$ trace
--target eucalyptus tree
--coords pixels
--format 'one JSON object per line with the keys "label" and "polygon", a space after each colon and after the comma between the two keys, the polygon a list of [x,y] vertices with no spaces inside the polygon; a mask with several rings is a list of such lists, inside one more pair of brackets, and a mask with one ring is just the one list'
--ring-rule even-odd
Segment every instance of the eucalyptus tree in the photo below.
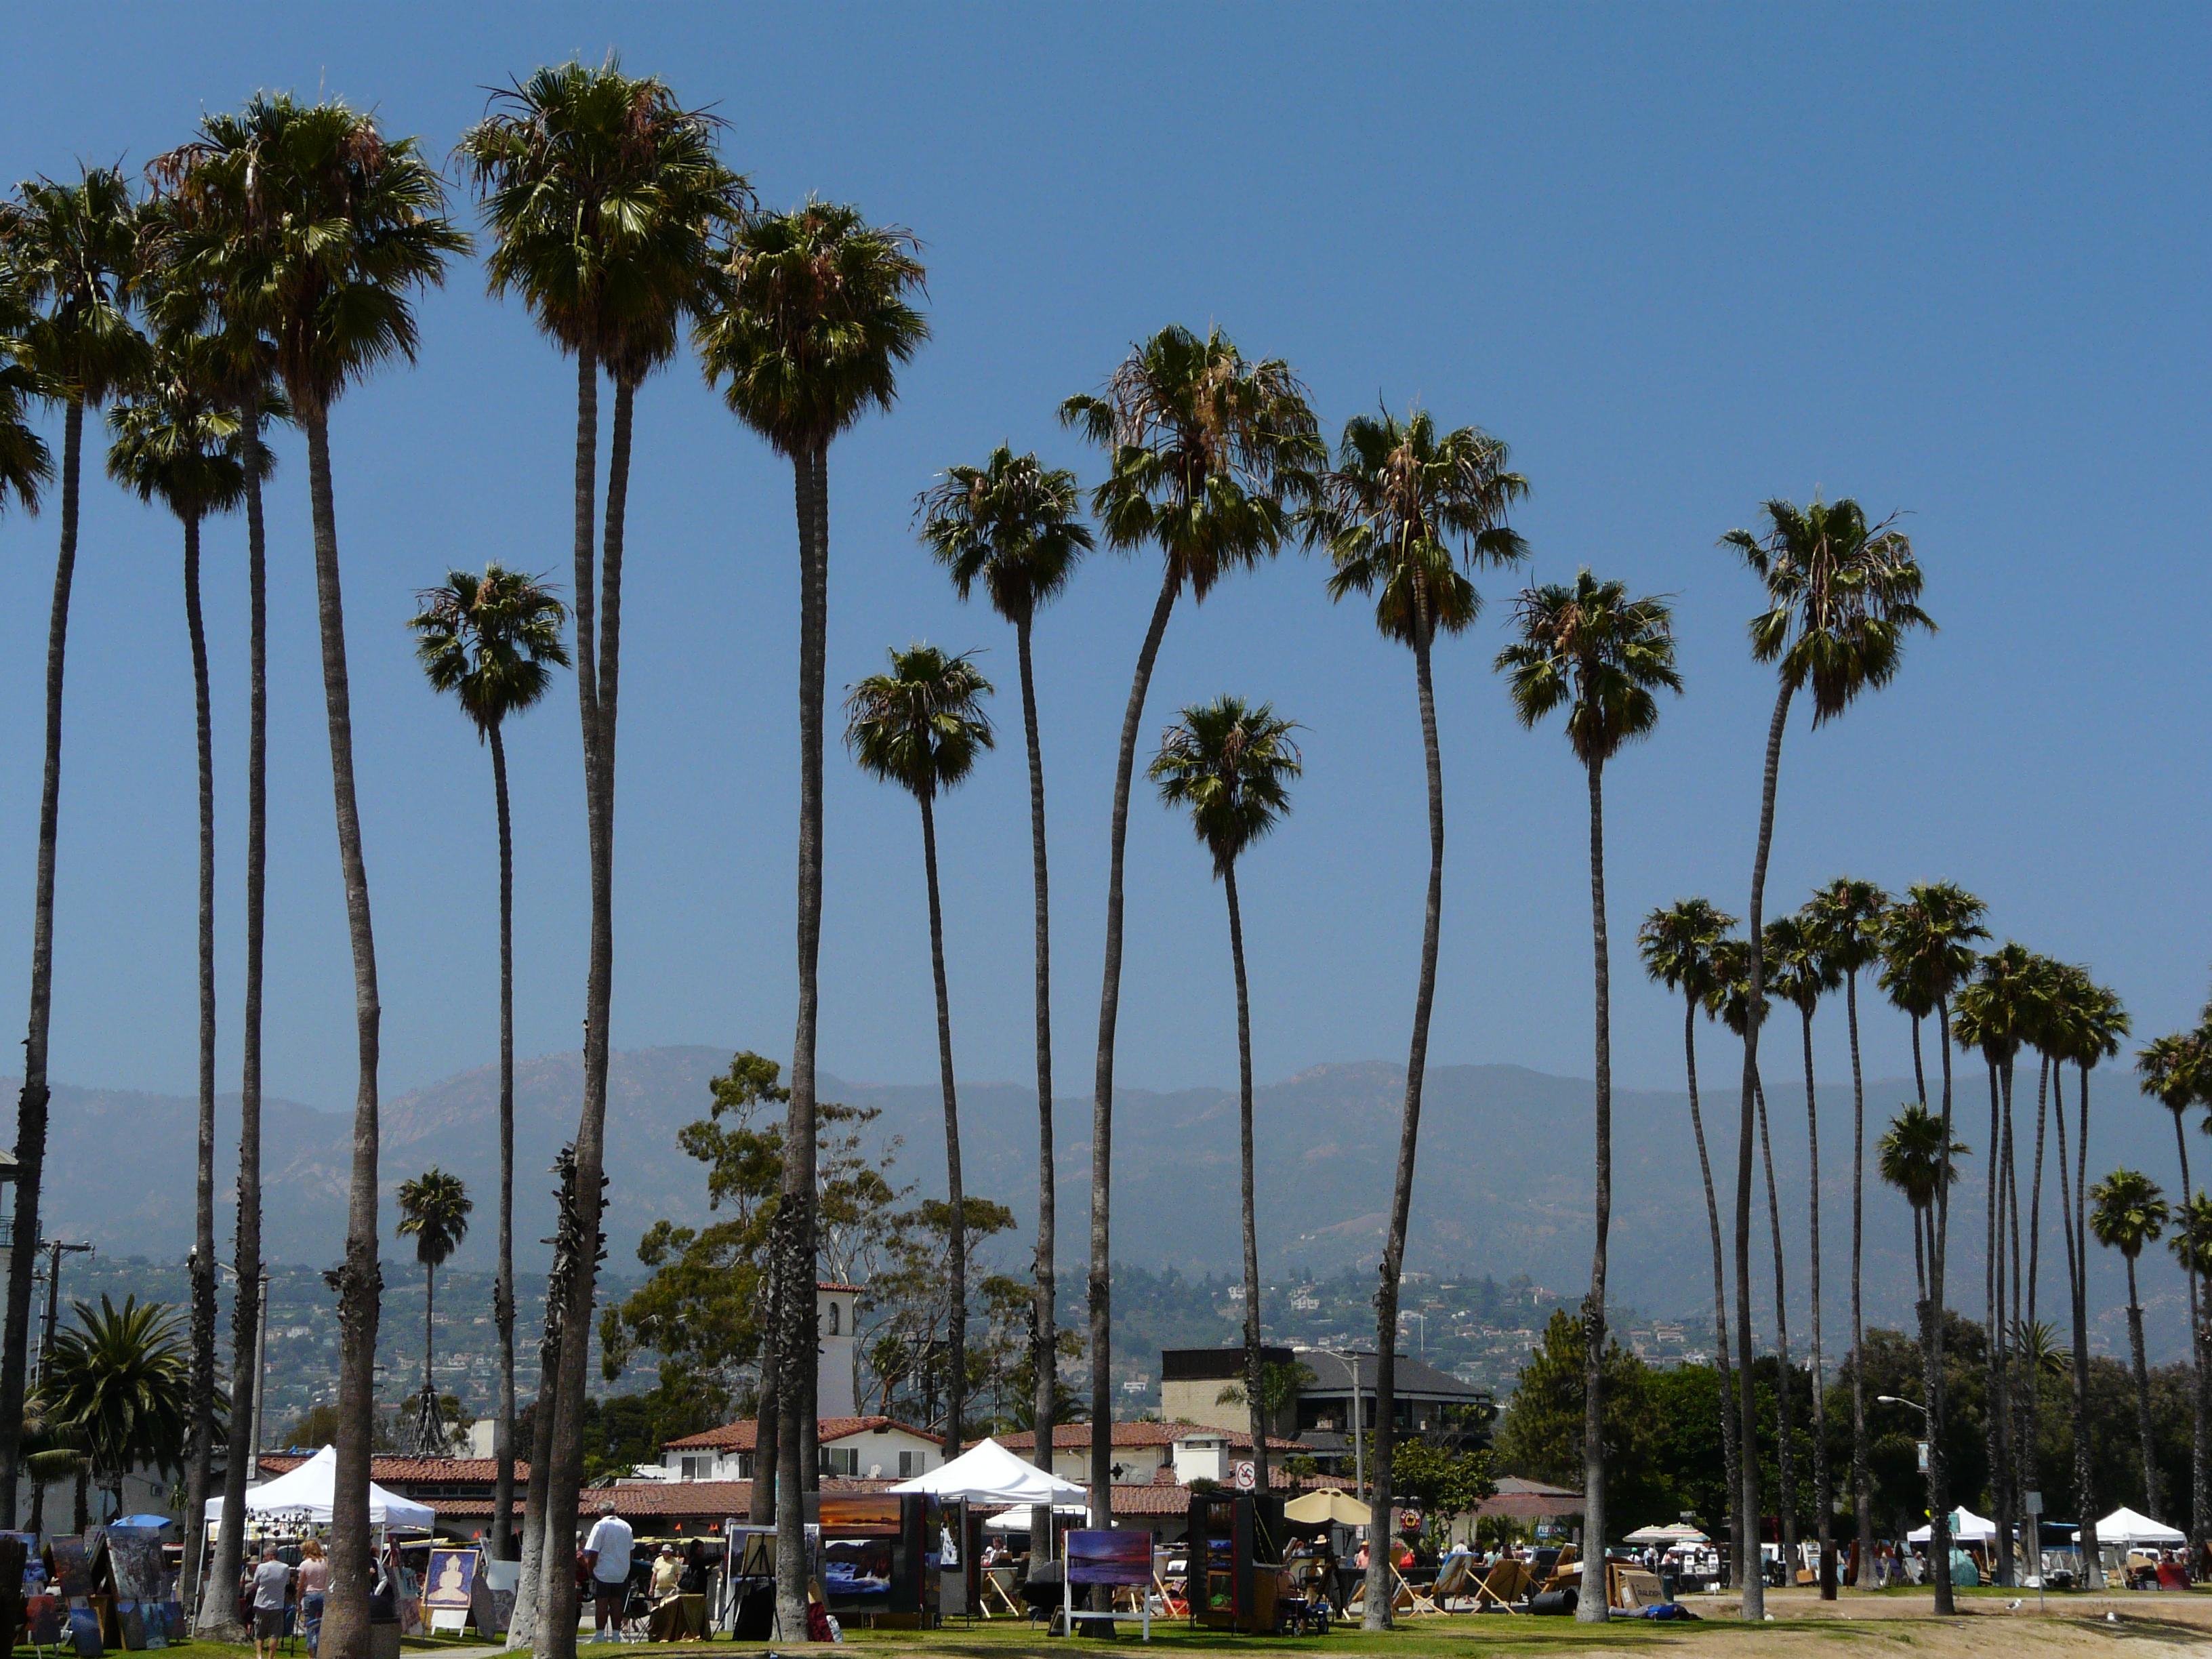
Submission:
{"label": "eucalyptus tree", "polygon": [[[1034,453],[1016,456],[1001,444],[981,467],[957,465],[917,501],[922,542],[949,574],[963,600],[980,583],[992,607],[1015,628],[1029,770],[1034,900],[1034,998],[1039,1121],[1038,1220],[1031,1296],[1034,1455],[1040,1467],[1050,1468],[1058,1401],[1058,1364],[1055,1264],[1056,1185],[1054,1164],[1050,1011],[1048,872],[1043,773],[1032,662],[1031,636],[1036,611],[1063,592],[1079,561],[1094,544],[1091,531],[1081,520],[1074,472],[1041,465]],[[1040,1509],[1032,1538],[1048,1541],[1051,1531]]]}
{"label": "eucalyptus tree", "polygon": [[1720,986],[1715,954],[1738,922],[1701,897],[1692,897],[1649,913],[1638,933],[1638,945],[1650,977],[1685,995],[1684,1036],[1688,1097],[1709,1224],[1715,1302],[1715,1351],[1721,1395],[1721,1422],[1725,1482],[1735,1544],[1731,1565],[1740,1589],[1747,1559],[1742,1543],[1749,1534],[1741,1529],[1737,1418],[1734,1400],[1723,1235],[1700,1105],[1695,1038],[1698,1013]]}
{"label": "eucalyptus tree", "polygon": [[[202,603],[201,526],[207,514],[234,510],[245,497],[249,471],[258,479],[267,469],[267,451],[252,440],[224,392],[223,343],[180,327],[161,331],[149,370],[110,415],[109,476],[149,503],[157,501],[178,519],[182,532],[184,605],[193,672],[198,793],[198,1100],[190,1335],[192,1430],[185,1484],[186,1573],[198,1573],[215,1431],[216,1277],[215,1247],[216,1037],[214,765],[210,666]],[[248,1191],[241,1165],[241,1195],[258,1213],[258,1161]]]}
{"label": "eucalyptus tree", "polygon": [[533,708],[551,687],[553,671],[571,663],[562,635],[567,609],[544,580],[489,562],[483,574],[451,570],[445,585],[418,592],[419,611],[410,621],[419,662],[434,692],[452,695],[489,750],[492,764],[499,866],[500,1033],[498,1240],[494,1313],[500,1347],[500,1384],[494,1431],[495,1482],[489,1542],[495,1556],[507,1559],[512,1549],[514,1423],[516,1413],[513,1209],[514,1144],[514,882],[511,813],[504,737],[505,721]]}
{"label": "eucalyptus tree", "polygon": [[2161,1505],[2155,1460],[2154,1431],[2136,1265],[2142,1250],[2162,1236],[2171,1212],[2160,1188],[2144,1173],[2123,1168],[2115,1170],[2089,1189],[2089,1231],[2101,1245],[2120,1251],[2125,1264],[2129,1292],[2127,1312],[2136,1411],[2144,1511],[2155,1518]]}
{"label": "eucalyptus tree", "polygon": [[1091,1474],[1095,1525],[1110,1525],[1113,1403],[1110,1255],[1113,1079],[1123,944],[1124,853],[1137,741],[1153,665],[1172,610],[1185,589],[1200,604],[1221,579],[1272,557],[1295,532],[1297,511],[1310,499],[1325,450],[1302,385],[1281,359],[1248,360],[1218,327],[1203,337],[1172,325],[1133,347],[1099,392],[1064,399],[1060,419],[1108,453],[1109,471],[1091,496],[1108,545],[1122,550],[1156,546],[1162,557],[1162,585],[1140,646],[1119,740],[1111,813],[1100,1018],[1094,1080],[1088,1288],[1091,1364]]}
{"label": "eucalyptus tree", "polygon": [[[715,281],[714,240],[750,202],[744,181],[718,159],[714,118],[684,107],[661,80],[626,76],[612,56],[597,69],[576,61],[542,68],[494,92],[485,116],[463,135],[457,154],[477,183],[492,240],[485,267],[493,294],[520,295],[540,331],[578,366],[572,517],[575,663],[585,777],[592,919],[586,993],[583,1097],[574,1152],[578,1237],[596,1237],[602,1206],[606,1079],[611,1048],[613,857],[623,562],[635,392],[675,352],[683,322],[701,313]],[[596,1257],[562,1277],[566,1306],[549,1309],[546,1345],[557,1357],[541,1380],[515,1626],[550,1652],[572,1648],[576,1593],[563,1548],[556,1563],[542,1553],[544,1516],[570,1512],[581,1477],[582,1412]],[[604,519],[598,509],[599,375],[604,369],[615,388]],[[541,1592],[551,1623],[540,1633],[537,1611]]]}
{"label": "eucalyptus tree", "polygon": [[459,1177],[434,1166],[417,1176],[402,1182],[397,1192],[398,1237],[414,1238],[417,1262],[425,1268],[425,1312],[423,1370],[415,1429],[415,1449],[420,1456],[443,1456],[447,1448],[438,1397],[434,1381],[434,1274],[466,1237],[474,1205]]}
{"label": "eucalyptus tree", "polygon": [[1827,933],[1819,917],[1808,911],[1779,916],[1766,925],[1766,953],[1773,963],[1773,993],[1800,1012],[1808,1146],[1808,1200],[1809,1230],[1808,1281],[1813,1431],[1812,1443],[1820,1599],[1834,1600],[1836,1589],[1835,1550],[1832,1534],[1833,1481],[1828,1452],[1822,1320],[1820,1139],[1813,1044],[1813,1018],[1821,997],[1838,986],[1842,975],[1831,954]]}
{"label": "eucalyptus tree", "polygon": [[369,1559],[368,1497],[375,1340],[381,1282],[377,1221],[379,1002],[374,942],[353,765],[352,726],[330,441],[331,410],[349,386],[393,356],[413,360],[417,335],[410,295],[442,281],[447,261],[469,242],[445,216],[442,183],[412,138],[387,138],[373,118],[335,100],[308,105],[284,94],[257,94],[240,116],[204,119],[199,137],[179,154],[216,234],[197,238],[179,265],[179,280],[213,289],[231,326],[268,339],[276,374],[307,441],[319,622],[336,820],[354,969],[358,1069],[344,1263],[336,1276],[341,1328],[330,1591],[324,1636],[340,1654],[366,1647]]}
{"label": "eucalyptus tree", "polygon": [[[102,405],[145,367],[147,344],[131,320],[128,289],[137,270],[139,210],[119,170],[87,167],[75,182],[27,179],[0,206],[0,261],[21,311],[8,398],[15,406],[29,392],[61,405],[64,418],[59,538],[47,632],[44,754],[34,884],[29,1010],[15,1147],[17,1162],[15,1215],[4,1322],[0,1335],[0,1513],[15,1513],[33,1278],[36,1267],[50,1095],[48,1079],[65,657],[77,548],[85,411]],[[9,434],[3,471],[18,498],[27,501],[43,452],[25,431]]]}
{"label": "eucalyptus tree", "polygon": [[995,744],[982,701],[994,691],[967,654],[950,655],[937,647],[918,644],[889,653],[890,672],[866,678],[849,690],[845,742],[864,771],[911,792],[920,808],[946,1149],[948,1224],[947,1334],[947,1406],[942,1438],[947,1461],[963,1450],[967,1386],[967,1224],[934,816],[935,799],[966,781],[981,753]]}
{"label": "eucalyptus tree", "polygon": [[[1595,1237],[1590,1285],[1585,1298],[1584,1457],[1585,1527],[1593,1540],[1607,1537],[1602,1391],[1607,1255],[1612,1197],[1612,1084],[1610,1041],[1610,957],[1604,871],[1603,769],[1626,743],[1648,736],[1658,722],[1660,690],[1680,691],[1669,606],[1659,597],[1631,598],[1621,581],[1601,581],[1585,567],[1572,583],[1526,588],[1516,601],[1516,640],[1498,653],[1495,666],[1506,676],[1516,717],[1530,728],[1564,708],[1569,744],[1585,771],[1588,789],[1595,994]],[[1586,1559],[1577,1616],[1584,1621],[1605,1622],[1611,1602],[1603,1549]]]}
{"label": "eucalyptus tree", "polygon": [[[1769,726],[1747,927],[1749,1001],[1757,1006],[1764,990],[1764,888],[1771,847],[1782,741],[1792,699],[1800,690],[1810,689],[1815,726],[1842,714],[1862,692],[1886,685],[1898,671],[1908,631],[1934,626],[1918,604],[1923,577],[1909,541],[1892,518],[1871,524],[1856,501],[1844,498],[1802,507],[1778,497],[1764,503],[1767,527],[1759,534],[1738,528],[1723,538],[1761,581],[1767,607],[1749,623],[1753,659],[1778,665],[1778,690]],[[1758,1029],[1754,1021],[1746,1037],[1740,1107],[1735,1226],[1738,1312],[1739,1409],[1747,1431],[1753,1409],[1748,1273],[1752,1176],[1751,1148],[1757,1068]],[[1747,1581],[1741,1613],[1748,1623],[1764,1617],[1763,1586],[1754,1574]],[[1746,1457],[1742,1470],[1745,1514],[1759,1515],[1757,1460]]]}
{"label": "eucalyptus tree", "polygon": [[[2138,1053],[2136,1068],[2143,1090],[2172,1114],[2181,1184],[2177,1215],[2192,1214],[2193,1197],[2184,1121],[2190,1107],[2212,1103],[2212,1042],[2203,1029],[2154,1038]],[[2187,1285],[2191,1350],[2191,1432],[2190,1537],[2203,1541],[2212,1522],[2212,1497],[2208,1497],[2206,1371],[2208,1353],[2197,1256],[2187,1246],[2188,1234],[2177,1234],[2175,1254],[2183,1265]]]}
{"label": "eucalyptus tree", "polygon": [[1240,855],[1268,833],[1289,810],[1289,784],[1302,774],[1302,757],[1291,733],[1297,728],[1267,703],[1254,705],[1226,694],[1208,703],[1187,707],[1167,732],[1148,772],[1166,805],[1188,809],[1194,834],[1211,856],[1215,877],[1224,883],[1236,996],[1239,1070],[1241,1212],[1244,1276],[1244,1380],[1257,1490],[1269,1491],[1267,1398],[1262,1340],[1255,1176],[1255,1131],[1249,1006],[1236,866]]}
{"label": "eucalyptus tree", "polygon": [[[1951,1057],[1951,997],[1972,971],[1976,942],[1987,938],[1984,902],[1953,883],[1914,884],[1881,920],[1881,983],[1900,1006],[1914,1013],[1916,1079],[1925,1109],[1925,1085],[1917,1042],[1918,1021],[1930,1014],[1937,1020],[1941,1088],[1937,1157],[1948,1159],[1953,1141],[1953,1079]],[[1942,1344],[1950,1177],[1948,1174],[1934,1188],[1927,1241],[1927,1271],[1917,1310],[1930,1437],[1927,1474],[1931,1531],[1931,1559],[1948,1559],[1950,1540],[1947,1477],[1941,1448],[1945,1413]],[[1948,1615],[1954,1607],[1948,1575],[1937,1574],[1933,1586],[1936,1610]]]}
{"label": "eucalyptus tree", "polygon": [[1843,876],[1816,890],[1805,909],[1820,928],[1827,964],[1840,977],[1844,989],[1852,1075],[1852,1231],[1850,1284],[1852,1365],[1851,1488],[1861,1583],[1870,1571],[1875,1549],[1865,1415],[1863,1291],[1865,1122],[1856,989],[1859,973],[1879,960],[1879,925],[1890,903],[1887,892],[1869,881]]}

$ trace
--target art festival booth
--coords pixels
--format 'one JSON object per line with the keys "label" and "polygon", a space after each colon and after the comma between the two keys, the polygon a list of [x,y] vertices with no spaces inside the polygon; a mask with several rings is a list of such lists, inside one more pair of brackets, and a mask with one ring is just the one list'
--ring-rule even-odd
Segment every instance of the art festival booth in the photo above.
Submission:
{"label": "art festival booth", "polygon": [[[1994,1582],[1993,1555],[1998,1531],[1994,1522],[1962,1506],[1951,1510],[1949,1517],[1953,1559],[1948,1565],[1954,1587],[1972,1587],[1982,1582]],[[1907,1543],[1927,1547],[1932,1543],[1932,1526],[1925,1525],[1907,1533]],[[1937,1566],[1932,1562],[1929,1569],[1932,1576]]]}
{"label": "art festival booth", "polygon": [[928,1498],[945,1507],[939,1609],[949,1615],[974,1616],[988,1613],[979,1560],[982,1512],[1015,1507],[1055,1509],[1086,1498],[1085,1489],[1022,1459],[988,1436],[963,1455],[924,1474],[890,1487],[890,1494]]}

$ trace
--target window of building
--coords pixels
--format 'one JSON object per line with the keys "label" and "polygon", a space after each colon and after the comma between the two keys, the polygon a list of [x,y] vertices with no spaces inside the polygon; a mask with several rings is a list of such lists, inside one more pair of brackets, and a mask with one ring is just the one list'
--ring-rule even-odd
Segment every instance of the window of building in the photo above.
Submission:
{"label": "window of building", "polygon": [[834,1336],[841,1334],[841,1314],[840,1304],[834,1299],[828,1304],[826,1334]]}
{"label": "window of building", "polygon": [[858,1448],[850,1447],[823,1447],[819,1449],[820,1473],[829,1475],[856,1478],[860,1473]]}
{"label": "window of building", "polygon": [[684,1455],[680,1461],[680,1475],[684,1480],[702,1480],[712,1478],[714,1458],[712,1454],[702,1455]]}
{"label": "window of building", "polygon": [[752,1478],[754,1468],[754,1454],[750,1452],[741,1452],[737,1455],[738,1479],[749,1480]]}
{"label": "window of building", "polygon": [[921,1472],[917,1466],[919,1460],[918,1454],[911,1450],[901,1450],[898,1455],[898,1473],[901,1479],[911,1479]]}

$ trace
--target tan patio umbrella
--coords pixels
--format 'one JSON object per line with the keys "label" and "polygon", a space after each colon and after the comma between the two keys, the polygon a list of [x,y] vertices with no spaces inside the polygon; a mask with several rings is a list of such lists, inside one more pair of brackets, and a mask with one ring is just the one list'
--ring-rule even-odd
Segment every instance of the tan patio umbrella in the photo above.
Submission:
{"label": "tan patio umbrella", "polygon": [[1285,1519],[1304,1527],[1331,1522],[1352,1527],[1365,1525],[1371,1520],[1369,1507],[1345,1491],[1335,1489],[1316,1489],[1286,1503],[1284,1509]]}

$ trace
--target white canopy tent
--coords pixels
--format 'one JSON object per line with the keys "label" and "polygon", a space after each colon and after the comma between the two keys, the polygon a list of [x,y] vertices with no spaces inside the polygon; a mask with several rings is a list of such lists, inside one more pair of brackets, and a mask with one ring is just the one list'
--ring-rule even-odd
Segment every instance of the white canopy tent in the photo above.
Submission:
{"label": "white canopy tent", "polygon": [[[1954,1543],[1985,1543],[1992,1541],[1996,1534],[1996,1528],[1992,1521],[1962,1506],[1952,1511],[1952,1539]],[[1923,1526],[1907,1534],[1907,1541],[1913,1543],[1929,1543],[1932,1537],[1932,1527]]]}
{"label": "white canopy tent", "polygon": [[1708,1536],[1695,1526],[1682,1522],[1644,1527],[1626,1535],[1624,1541],[1632,1545],[1652,1545],[1662,1547],[1680,1544],[1703,1544],[1710,1542]]}
{"label": "white canopy tent", "polygon": [[[248,1489],[244,1497],[247,1520],[283,1519],[325,1526],[332,1521],[335,1478],[335,1448],[326,1446],[290,1472]],[[434,1525],[434,1509],[390,1492],[372,1483],[368,1490],[370,1522],[373,1526],[428,1531]],[[224,1502],[220,1495],[208,1499],[205,1513],[210,1522],[222,1520]]]}
{"label": "white canopy tent", "polygon": [[896,1494],[921,1493],[949,1501],[994,1505],[1053,1505],[1085,1501],[1086,1489],[1023,1460],[989,1437],[962,1455],[917,1478],[894,1485],[888,1490]]}
{"label": "white canopy tent", "polygon": [[[983,1519],[981,1524],[985,1530],[994,1532],[1028,1532],[1032,1525],[1034,1511],[1033,1507],[1014,1507]],[[1054,1514],[1066,1517],[1081,1517],[1088,1515],[1087,1506],[1080,1504],[1062,1504],[1054,1505]]]}
{"label": "white canopy tent", "polygon": [[2179,1547],[2187,1540],[2184,1533],[2124,1505],[2097,1522],[2100,1547],[2147,1544],[2160,1547]]}

